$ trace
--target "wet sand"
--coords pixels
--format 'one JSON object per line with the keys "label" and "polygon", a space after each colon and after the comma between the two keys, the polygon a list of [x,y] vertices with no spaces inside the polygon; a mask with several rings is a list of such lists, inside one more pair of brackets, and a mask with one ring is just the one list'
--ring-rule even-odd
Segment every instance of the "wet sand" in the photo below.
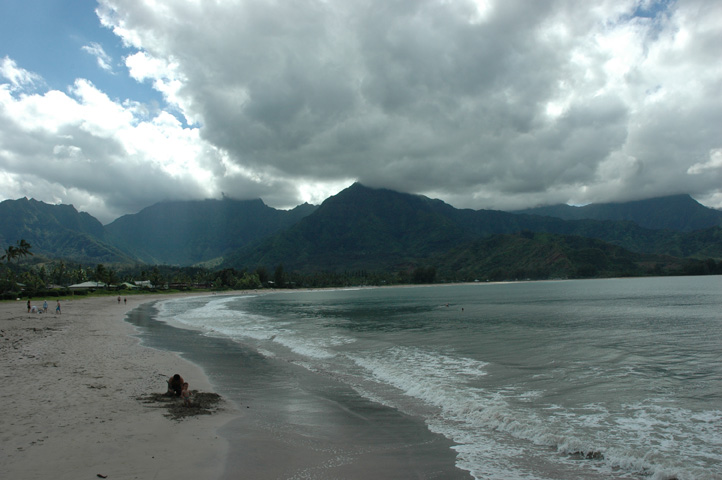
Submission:
{"label": "wet sand", "polygon": [[0,410],[0,470],[3,478],[42,479],[68,479],[91,478],[136,479],[219,478],[223,473],[228,445],[216,430],[238,414],[234,404],[222,401],[210,415],[183,415],[181,419],[170,416],[165,402],[149,401],[148,396],[165,393],[167,377],[179,372],[195,391],[212,393],[212,388],[202,369],[173,353],[141,346],[132,326],[124,320],[128,312],[141,304],[167,298],[160,296],[128,296],[127,305],[113,297],[96,297],[62,302],[62,315],[55,315],[55,301],[48,300],[48,314],[27,313],[26,301],[0,302]]}

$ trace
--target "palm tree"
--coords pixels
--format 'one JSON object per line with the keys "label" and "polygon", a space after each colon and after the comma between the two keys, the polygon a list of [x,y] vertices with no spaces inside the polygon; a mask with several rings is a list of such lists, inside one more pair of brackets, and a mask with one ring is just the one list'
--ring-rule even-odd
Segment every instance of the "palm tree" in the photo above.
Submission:
{"label": "palm tree", "polygon": [[17,258],[19,254],[17,248],[11,245],[5,249],[5,253],[0,259],[5,261],[9,264],[12,259]]}
{"label": "palm tree", "polygon": [[108,271],[103,264],[98,264],[96,265],[95,274],[96,282],[105,283],[107,284],[107,281]]}
{"label": "palm tree", "polygon": [[18,259],[18,265],[20,257],[25,257],[29,255],[35,255],[29,250],[33,247],[24,239],[19,240],[21,241],[16,242],[17,244],[16,250]]}

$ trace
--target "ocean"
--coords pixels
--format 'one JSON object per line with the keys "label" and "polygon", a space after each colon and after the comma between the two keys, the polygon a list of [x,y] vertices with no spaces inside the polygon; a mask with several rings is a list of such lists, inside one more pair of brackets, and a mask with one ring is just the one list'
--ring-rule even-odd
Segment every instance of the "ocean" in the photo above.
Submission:
{"label": "ocean", "polygon": [[[254,446],[252,439],[268,438],[271,446],[299,453],[291,472],[269,462],[269,478],[350,478],[367,464],[377,478],[576,479],[580,478],[721,479],[722,471],[722,276],[686,277],[495,283],[302,291],[282,291],[235,296],[216,295],[168,300],[130,316],[147,344],[176,351],[203,367],[217,390],[244,410],[242,422],[223,431],[236,455],[229,462],[229,472],[244,468],[244,463],[263,462],[263,441]],[[253,425],[254,438],[242,429]],[[356,466],[344,473],[343,464]]]}

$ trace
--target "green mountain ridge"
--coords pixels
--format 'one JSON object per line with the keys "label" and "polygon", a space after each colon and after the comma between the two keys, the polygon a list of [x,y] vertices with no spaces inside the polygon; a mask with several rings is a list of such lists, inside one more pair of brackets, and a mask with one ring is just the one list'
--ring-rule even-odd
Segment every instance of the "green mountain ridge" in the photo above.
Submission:
{"label": "green mountain ridge", "polygon": [[[559,278],[573,276],[641,275],[653,270],[670,273],[685,268],[683,258],[722,260],[722,226],[692,231],[644,228],[630,220],[587,219],[565,220],[549,216],[486,210],[457,209],[440,200],[383,189],[373,189],[357,183],[324,201],[320,206],[302,205],[288,212],[267,207],[261,199],[241,201],[232,199],[193,201],[162,202],[103,226],[95,218],[68,205],[50,205],[27,199],[0,202],[0,247],[5,248],[23,238],[33,246],[33,253],[85,263],[178,265],[185,266],[200,264],[244,270],[282,266],[290,272],[407,271],[426,268],[435,270],[440,278],[467,281],[475,279],[505,277]],[[689,196],[673,196],[634,205],[620,204],[621,213],[606,215],[636,217],[628,212],[663,210],[687,214],[692,207],[700,217],[712,218],[718,212],[695,203]],[[669,218],[668,224],[688,228],[691,222],[674,222]]]}
{"label": "green mountain ridge", "polygon": [[507,234],[493,235],[464,245],[434,259],[435,264],[439,265],[438,274],[441,279],[457,282],[488,280],[556,279],[644,275],[683,272],[685,264],[674,258],[654,255],[642,255],[599,240],[569,235],[525,232],[520,234]]}
{"label": "green mountain ridge", "polygon": [[285,231],[242,249],[228,259],[226,266],[251,269],[257,265],[269,265],[282,264],[289,269],[320,270],[339,270],[363,268],[372,269],[384,268],[389,264],[407,260],[412,261],[418,257],[440,252],[456,244],[457,239],[466,235],[464,231],[434,210],[432,206],[434,201],[421,196],[402,194],[388,190],[373,190],[356,184],[325,201],[316,211]]}
{"label": "green mountain ridge", "polygon": [[[485,210],[457,209],[439,200],[382,189],[372,189],[359,184],[354,185],[326,200],[316,211],[285,231],[243,248],[228,258],[224,266],[241,269],[252,269],[260,265],[282,265],[287,269],[305,272],[340,271],[359,269],[402,269],[434,264],[443,269],[450,253],[493,235],[527,232],[556,235],[556,242],[571,245],[575,243],[560,236],[579,237],[607,243],[609,248],[587,247],[611,253],[613,247],[628,250],[629,256],[666,255],[670,251],[685,252],[687,256],[707,255],[722,259],[722,249],[714,243],[716,226],[710,232],[693,234],[700,239],[690,247],[689,234],[643,228],[630,221],[584,220],[566,221],[550,217]],[[584,260],[573,255],[566,255],[578,263]],[[522,258],[517,253],[506,252],[516,258]],[[602,274],[606,270],[597,268]]]}
{"label": "green mountain ridge", "polygon": [[697,202],[691,196],[684,194],[620,203],[592,204],[578,207],[561,204],[534,208],[516,211],[510,213],[539,215],[559,218],[565,220],[578,220],[585,219],[623,221],[631,221],[644,228],[653,229],[664,229],[685,232],[690,232],[717,226],[722,226],[722,211],[707,208]]}
{"label": "green mountain ridge", "polygon": [[32,254],[50,257],[72,259],[79,262],[94,263],[101,262],[112,263],[132,261],[132,257],[108,241],[104,228],[98,220],[84,212],[79,212],[71,205],[51,205],[32,199],[23,198],[18,200],[7,200],[0,203],[0,247],[5,248],[24,238],[32,247]]}
{"label": "green mountain ridge", "polygon": [[243,201],[225,198],[220,200],[162,202],[146,208],[135,214],[123,216],[104,227],[113,242],[134,253],[141,261],[152,264],[189,265],[203,262],[229,254],[247,244],[277,232],[292,225],[315,209],[312,205],[305,204],[288,211],[274,209],[265,205],[261,199]]}

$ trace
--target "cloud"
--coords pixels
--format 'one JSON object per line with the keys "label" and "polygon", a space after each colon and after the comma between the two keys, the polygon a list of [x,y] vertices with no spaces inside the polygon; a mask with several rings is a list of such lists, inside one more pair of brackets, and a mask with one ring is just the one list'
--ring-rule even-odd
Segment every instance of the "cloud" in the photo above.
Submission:
{"label": "cloud", "polygon": [[122,40],[128,54],[123,59],[132,79],[149,84],[166,99],[162,109],[129,101],[111,101],[88,80],[78,80],[67,93],[56,91],[30,95],[19,90],[40,80],[25,80],[21,69],[2,66],[11,80],[3,91],[4,115],[13,110],[0,140],[0,163],[14,165],[1,180],[18,192],[31,190],[18,179],[32,173],[17,166],[20,158],[34,158],[38,165],[90,165],[101,173],[92,176],[53,170],[53,191],[63,199],[62,188],[85,193],[110,216],[165,198],[199,198],[224,194],[241,198],[261,197],[272,206],[290,207],[305,201],[318,202],[354,181],[442,198],[457,207],[512,209],[557,202],[583,203],[625,200],[686,192],[722,208],[717,153],[722,147],[718,126],[722,124],[722,65],[719,61],[721,3],[701,1],[606,0],[599,2],[496,0],[292,1],[249,0],[148,2],[137,0],[99,0],[98,20]]}
{"label": "cloud", "polygon": [[[548,201],[595,201],[686,191],[702,194],[718,187],[686,173],[704,151],[720,147],[718,137],[709,126],[720,123],[718,86],[722,75],[714,57],[721,30],[714,22],[722,10],[708,2],[600,2],[593,7],[575,2],[466,2],[462,1],[324,2],[309,0],[287,3],[247,1],[203,3],[178,1],[172,7],[154,8],[143,2],[105,0],[100,19],[141,52],[127,60],[139,79],[149,79],[190,121],[199,122],[202,138],[227,153],[231,162],[273,178],[342,182],[358,179],[369,184],[419,192],[431,192],[470,206],[511,206]],[[680,112],[689,123],[680,122]]]}
{"label": "cloud", "polygon": [[15,61],[6,56],[0,62],[0,76],[9,81],[8,85],[8,89],[13,90],[17,90],[27,88],[32,88],[41,83],[43,83],[41,77],[33,73],[18,67]]}
{"label": "cloud", "polygon": [[106,53],[101,45],[93,41],[91,44],[83,46],[82,50],[91,55],[95,57],[98,65],[101,69],[110,73],[115,73],[112,64],[112,58]]}
{"label": "cloud", "polygon": [[705,162],[701,162],[693,165],[686,172],[693,175],[712,173],[719,175],[722,173],[722,149],[714,149],[709,152],[709,157]]}
{"label": "cloud", "polygon": [[132,102],[119,103],[110,99],[86,80],[78,80],[67,94],[53,90],[40,94],[12,95],[9,88],[0,88],[0,120],[4,126],[0,131],[0,167],[5,173],[0,182],[4,192],[31,192],[38,199],[68,203],[69,198],[80,209],[89,209],[103,221],[108,221],[123,213],[132,212],[164,198],[200,198],[217,196],[214,178],[223,175],[225,158],[217,149],[200,139],[198,129],[183,127],[175,117],[163,111],[151,112]]}

